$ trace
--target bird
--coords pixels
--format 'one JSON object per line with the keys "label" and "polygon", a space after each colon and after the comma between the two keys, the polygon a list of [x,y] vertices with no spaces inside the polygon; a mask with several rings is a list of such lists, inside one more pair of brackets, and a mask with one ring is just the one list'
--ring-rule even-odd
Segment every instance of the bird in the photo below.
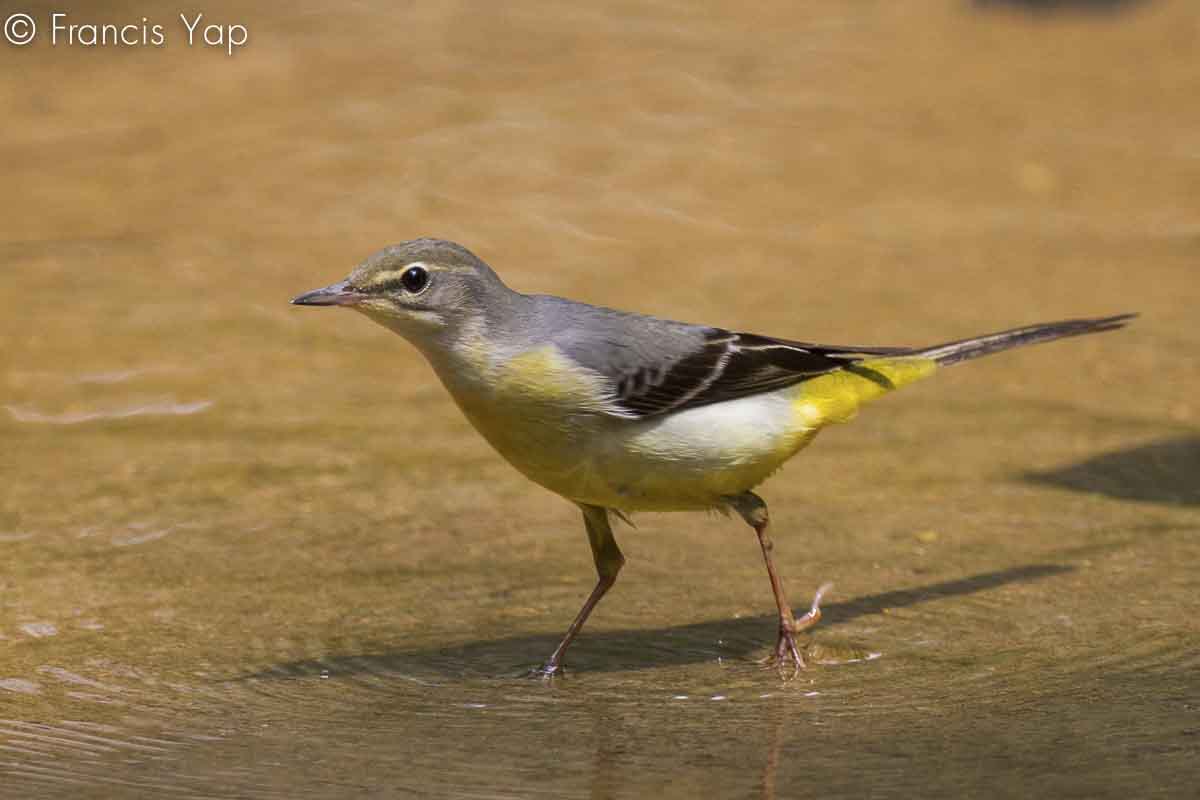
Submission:
{"label": "bird", "polygon": [[826,585],[817,590],[809,611],[797,617],[790,606],[774,559],[768,507],[754,490],[830,425],[849,421],[866,403],[958,363],[1016,347],[1121,328],[1136,313],[1042,323],[926,347],[882,347],[815,344],[668,320],[509,288],[487,263],[463,246],[443,239],[420,238],[386,247],[367,257],[343,280],[292,298],[293,305],[349,307],[406,339],[423,355],[469,422],[505,460],[532,481],[580,507],[598,580],[550,658],[530,672],[548,680],[564,673],[564,655],[626,562],[613,533],[613,523],[634,513],[713,510],[740,516],[756,533],[779,616],[775,645],[764,661],[795,674],[806,665],[796,637],[819,622]]}

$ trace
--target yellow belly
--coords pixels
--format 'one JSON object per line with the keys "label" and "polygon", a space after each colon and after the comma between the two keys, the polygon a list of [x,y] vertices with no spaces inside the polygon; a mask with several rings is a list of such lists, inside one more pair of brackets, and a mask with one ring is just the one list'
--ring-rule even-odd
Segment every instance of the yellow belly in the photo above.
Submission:
{"label": "yellow belly", "polygon": [[930,359],[908,358],[876,359],[776,391],[639,420],[619,418],[602,412],[596,399],[602,395],[602,379],[572,369],[557,351],[547,348],[513,358],[486,381],[446,380],[447,386],[470,421],[502,456],[533,481],[573,501],[628,511],[666,511],[710,508],[725,505],[725,499],[756,487],[811,441],[824,425],[850,420],[864,402],[932,373],[937,367]]}

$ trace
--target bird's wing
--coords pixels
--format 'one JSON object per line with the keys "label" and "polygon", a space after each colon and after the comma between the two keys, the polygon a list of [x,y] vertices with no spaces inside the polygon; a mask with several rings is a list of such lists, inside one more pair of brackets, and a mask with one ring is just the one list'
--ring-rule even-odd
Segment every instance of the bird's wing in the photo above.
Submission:
{"label": "bird's wing", "polygon": [[817,345],[713,328],[691,328],[686,342],[667,335],[660,346],[645,346],[644,336],[637,345],[607,339],[608,358],[601,357],[593,347],[571,354],[580,364],[604,375],[611,387],[614,412],[623,417],[644,418],[780,389],[861,361],[864,357],[912,352],[907,348],[856,347]]}

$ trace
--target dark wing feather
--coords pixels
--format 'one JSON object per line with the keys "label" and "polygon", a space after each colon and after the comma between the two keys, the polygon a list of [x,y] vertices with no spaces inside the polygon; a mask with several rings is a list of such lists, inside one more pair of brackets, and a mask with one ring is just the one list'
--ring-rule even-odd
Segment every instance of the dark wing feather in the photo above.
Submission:
{"label": "dark wing feather", "polygon": [[672,363],[656,366],[642,366],[625,372],[615,379],[616,402],[620,409],[635,416],[644,417],[701,406],[780,389],[861,361],[864,356],[893,355],[912,352],[907,348],[824,346],[710,328],[700,347]]}

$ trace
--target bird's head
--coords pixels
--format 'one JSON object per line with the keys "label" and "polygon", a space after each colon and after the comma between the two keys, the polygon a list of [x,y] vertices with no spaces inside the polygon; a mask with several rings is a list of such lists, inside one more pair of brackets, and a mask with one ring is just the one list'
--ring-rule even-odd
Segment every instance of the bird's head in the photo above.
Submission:
{"label": "bird's head", "polygon": [[489,307],[505,301],[512,293],[485,263],[461,245],[438,239],[417,239],[387,247],[371,255],[342,281],[295,297],[291,302],[298,305],[329,306],[346,306],[363,313],[377,322],[415,341],[437,336],[443,332],[453,332],[485,315]]}

